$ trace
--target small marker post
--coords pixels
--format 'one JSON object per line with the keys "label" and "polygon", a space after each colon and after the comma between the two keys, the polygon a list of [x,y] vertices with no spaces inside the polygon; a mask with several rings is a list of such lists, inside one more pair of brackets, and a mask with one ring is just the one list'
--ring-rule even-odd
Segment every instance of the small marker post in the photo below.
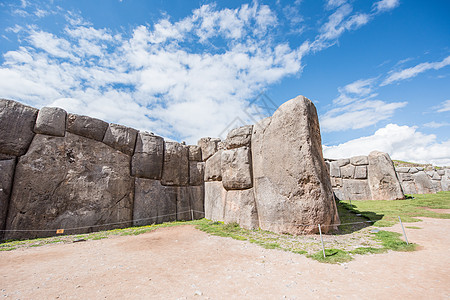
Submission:
{"label": "small marker post", "polygon": [[319,223],[318,225],[319,231],[322,245],[323,255],[325,259],[326,257],[324,246],[322,235],[321,229],[321,225]]}
{"label": "small marker post", "polygon": [[400,216],[398,216],[400,222],[403,232],[407,245],[409,245],[409,244],[406,234],[404,227],[401,220]]}
{"label": "small marker post", "polygon": [[194,220],[194,214],[192,208],[191,211],[191,220]]}

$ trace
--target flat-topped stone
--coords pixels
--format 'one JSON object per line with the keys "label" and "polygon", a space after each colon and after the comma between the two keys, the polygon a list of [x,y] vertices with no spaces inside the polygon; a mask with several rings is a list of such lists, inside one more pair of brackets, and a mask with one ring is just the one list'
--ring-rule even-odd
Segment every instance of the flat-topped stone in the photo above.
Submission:
{"label": "flat-topped stone", "polygon": [[102,142],[106,131],[108,127],[108,123],[98,119],[87,116],[72,114],[68,114],[67,118],[66,129],[69,132],[98,141]]}
{"label": "flat-topped stone", "polygon": [[66,111],[60,108],[54,107],[43,107],[38,113],[34,130],[35,133],[50,135],[55,136],[59,136],[61,137],[65,135],[66,125],[66,119],[67,115]]}

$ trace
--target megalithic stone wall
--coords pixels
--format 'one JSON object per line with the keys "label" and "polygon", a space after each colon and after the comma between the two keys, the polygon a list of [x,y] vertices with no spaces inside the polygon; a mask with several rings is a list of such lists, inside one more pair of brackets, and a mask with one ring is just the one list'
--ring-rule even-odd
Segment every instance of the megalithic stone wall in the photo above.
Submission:
{"label": "megalithic stone wall", "polygon": [[396,200],[405,198],[398,178],[394,168],[394,164],[387,153],[377,151],[373,151],[367,156],[358,156],[347,159],[340,159],[336,160],[326,159],[327,167],[328,167],[332,185],[335,196],[340,200]]}
{"label": "megalithic stone wall", "polygon": [[397,167],[396,171],[404,192],[406,194],[420,194],[435,193],[441,191],[450,191],[450,168],[444,168],[440,169],[436,168],[432,168],[428,170],[425,170],[424,167]]}
{"label": "megalithic stone wall", "polygon": [[236,222],[246,228],[258,228],[283,233],[297,234],[318,232],[318,224],[325,225],[322,230],[326,232],[333,230],[332,224],[339,224],[339,219],[328,173],[322,155],[320,132],[316,109],[309,99],[300,96],[283,104],[272,116],[261,121],[253,126],[245,126],[231,131],[224,142],[217,139],[205,138],[199,141],[205,162],[205,208],[206,218],[227,223]]}
{"label": "megalithic stone wall", "polygon": [[110,124],[94,118],[67,113],[59,108],[44,107],[40,110],[10,100],[0,99],[0,229],[8,230],[3,238],[7,239],[30,238],[54,235],[56,229],[65,229],[67,233],[79,233],[137,225],[143,225],[168,221],[203,218],[204,204],[203,164],[200,147],[165,141],[152,133],[142,132],[117,124]]}

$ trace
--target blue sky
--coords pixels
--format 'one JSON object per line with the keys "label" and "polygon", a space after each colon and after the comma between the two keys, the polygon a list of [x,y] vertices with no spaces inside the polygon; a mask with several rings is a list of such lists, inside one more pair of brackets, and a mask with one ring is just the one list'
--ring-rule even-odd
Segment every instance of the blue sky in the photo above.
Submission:
{"label": "blue sky", "polygon": [[450,166],[450,1],[381,0],[377,1],[316,0],[288,1],[151,1],[145,0],[9,1],[2,0],[0,6],[0,97],[16,100],[35,107],[58,106],[70,112],[87,115],[159,134],[167,138],[194,144],[201,136],[224,136],[227,130],[270,114],[267,104],[276,107],[298,95],[304,95],[313,101],[318,109],[325,157],[335,158],[369,154],[373,149],[388,152],[392,158]]}

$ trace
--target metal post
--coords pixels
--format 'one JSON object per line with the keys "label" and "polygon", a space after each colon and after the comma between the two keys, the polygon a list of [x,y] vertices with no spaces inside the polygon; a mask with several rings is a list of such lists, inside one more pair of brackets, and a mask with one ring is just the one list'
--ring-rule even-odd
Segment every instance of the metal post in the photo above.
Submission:
{"label": "metal post", "polygon": [[319,223],[318,226],[320,234],[321,241],[322,245],[323,253],[324,258],[326,258],[326,256],[324,246],[322,235],[321,229],[321,225]]}
{"label": "metal post", "polygon": [[191,211],[191,220],[194,220],[194,216],[192,208]]}
{"label": "metal post", "polygon": [[407,245],[409,245],[409,244],[406,234],[404,227],[401,220],[400,216],[398,216],[400,222],[403,232]]}

